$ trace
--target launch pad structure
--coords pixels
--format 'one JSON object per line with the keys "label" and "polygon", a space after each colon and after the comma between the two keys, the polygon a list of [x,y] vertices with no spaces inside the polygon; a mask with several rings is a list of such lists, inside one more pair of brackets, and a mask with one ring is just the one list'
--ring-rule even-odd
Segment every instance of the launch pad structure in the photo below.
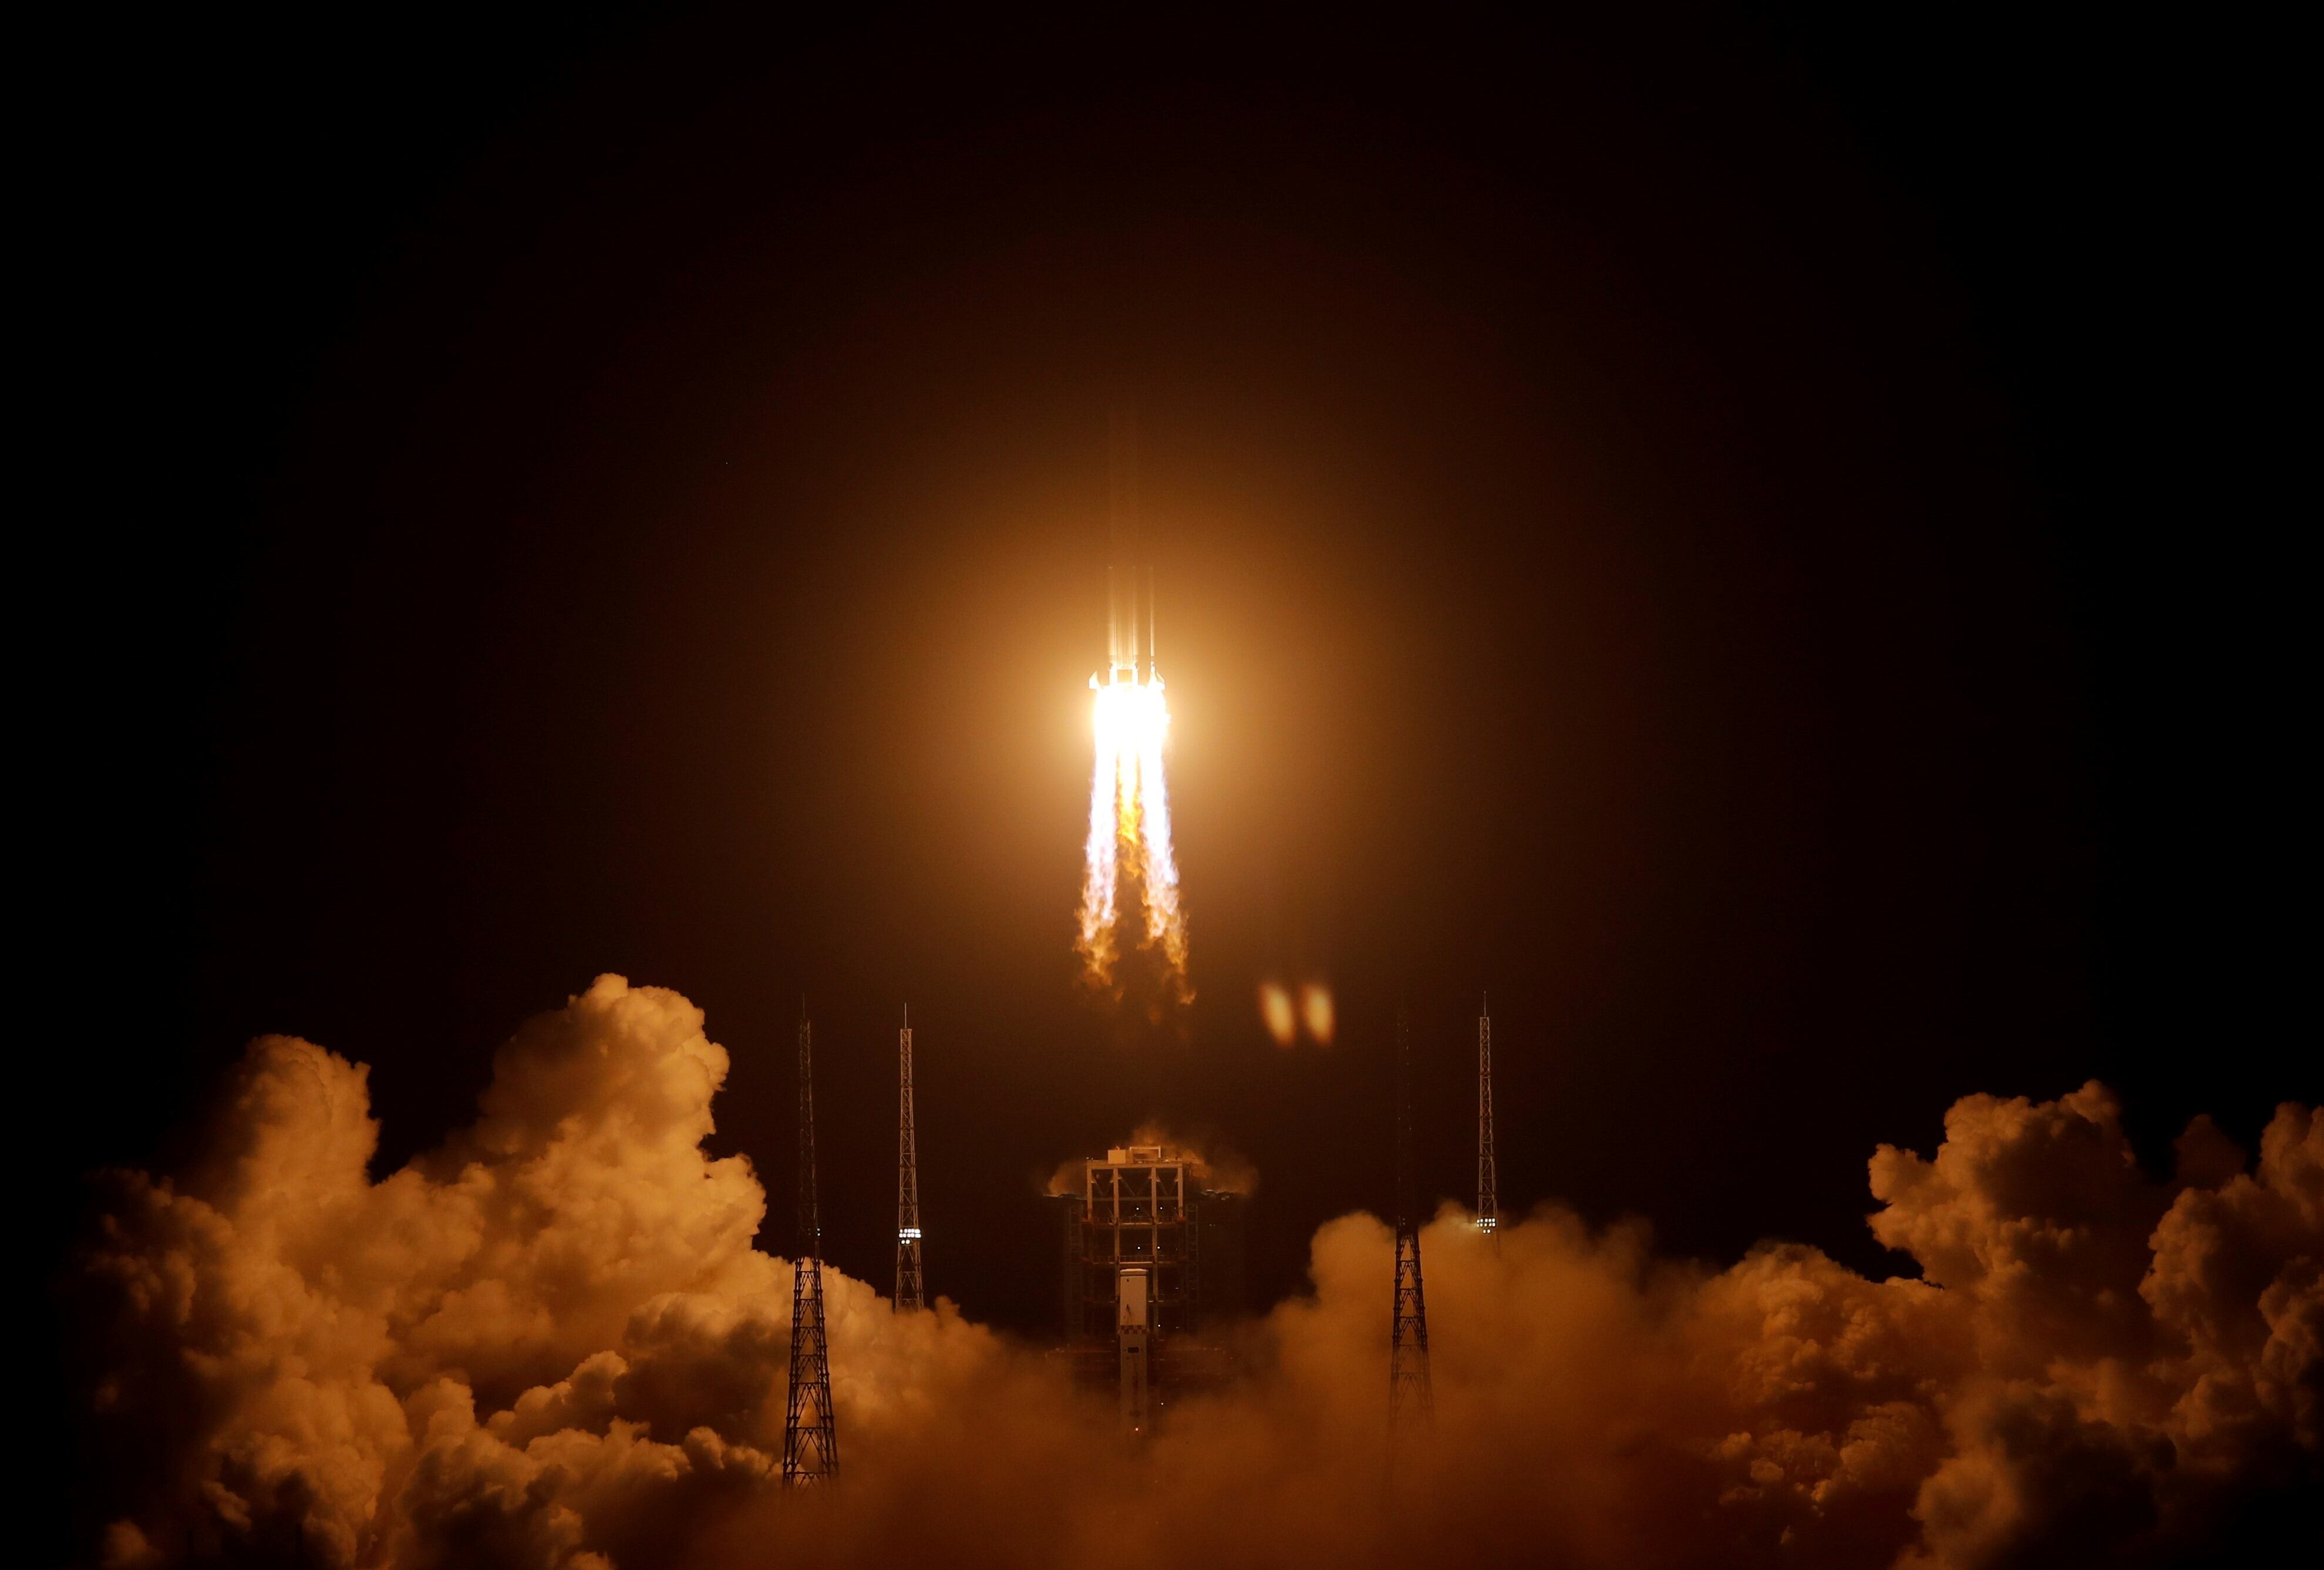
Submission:
{"label": "launch pad structure", "polygon": [[1077,1381],[1093,1388],[1118,1386],[1125,1432],[1144,1434],[1177,1395],[1222,1384],[1232,1373],[1231,1357],[1216,1338],[1219,1329],[1243,1311],[1245,1194],[1202,1186],[1204,1168],[1194,1158],[1167,1144],[1121,1146],[1073,1164],[1076,1187],[1053,1197],[1061,1219],[1061,1316],[1065,1343],[1058,1354]]}
{"label": "launch pad structure", "polygon": [[[1225,1386],[1239,1371],[1222,1332],[1245,1311],[1246,1192],[1213,1184],[1200,1157],[1165,1142],[1132,1142],[1067,1164],[1051,1197],[1060,1223],[1059,1307],[1065,1343],[1051,1355],[1076,1384],[1115,1394],[1123,1435],[1139,1439],[1153,1432],[1177,1397]],[[781,1477],[793,1486],[832,1482],[839,1472],[823,1286],[822,1235],[816,1190],[812,1028],[802,1008],[798,1043],[799,1218]],[[1425,1439],[1434,1414],[1415,1176],[1411,1028],[1402,1009],[1396,1020],[1396,1190],[1388,1400],[1389,1482],[1397,1478],[1398,1453]],[[909,1313],[925,1307],[911,1030],[907,1014],[898,1039],[898,1242],[894,1312]],[[1481,1003],[1478,1019],[1478,1225],[1497,1242],[1499,1217],[1489,1005]]]}
{"label": "launch pad structure", "polygon": [[1409,1020],[1400,1009],[1397,1020],[1396,1224],[1388,1411],[1391,1480],[1399,1448],[1424,1434],[1433,1420],[1434,1404],[1421,1253],[1419,1211],[1415,1196],[1415,1168],[1411,1102],[1411,1048]]}
{"label": "launch pad structure", "polygon": [[899,1313],[916,1311],[926,1306],[918,1167],[912,1035],[907,1007],[899,1038],[899,1162],[898,1238],[892,1311]]}

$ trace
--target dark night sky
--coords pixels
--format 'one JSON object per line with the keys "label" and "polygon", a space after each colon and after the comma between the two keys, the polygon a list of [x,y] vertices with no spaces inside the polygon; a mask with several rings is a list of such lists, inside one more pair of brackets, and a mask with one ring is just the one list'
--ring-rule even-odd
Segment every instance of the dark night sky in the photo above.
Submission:
{"label": "dark night sky", "polygon": [[[292,1031],[371,1064],[391,1163],[465,1120],[499,1039],[606,969],[685,992],[736,1057],[717,1135],[768,1173],[773,1250],[789,1246],[789,1022],[804,990],[818,1020],[829,1252],[850,1273],[887,1279],[895,1008],[914,1009],[932,1285],[982,1319],[1038,1331],[1053,1280],[1038,1176],[1154,1112],[1224,1139],[1259,1168],[1253,1286],[1295,1291],[1318,1222],[1386,1199],[1388,1019],[1408,999],[1420,1047],[1424,1186],[1470,1192],[1473,997],[1496,999],[1505,1202],[1649,1216],[1667,1249],[1729,1258],[1762,1235],[1802,1237],[1877,1272],[1863,1161],[1882,1140],[1931,1148],[1951,1097],[2115,1084],[2151,1150],[2201,1109],[2248,1141],[2276,1099],[2320,1094],[2310,1033],[2280,1025],[2294,940],[2265,905],[2309,856],[2290,822],[2290,595],[2266,374],[2290,283],[2264,93],[2238,93],[2239,40],[2041,31],[1949,13],[1877,30],[1806,14],[1688,13],[1616,32],[1348,19],[927,23],[901,14],[845,32],[602,13],[548,28],[395,11],[279,29],[213,21],[77,46],[51,185],[47,463],[70,476],[41,586],[71,626],[32,684],[45,771],[42,1031],[64,1047],[51,1179],[154,1159],[249,1035]],[[1087,769],[1085,676],[1102,659],[1105,410],[1139,404],[1198,998],[1179,1039],[1122,1028],[1076,993],[1069,937]],[[1267,974],[1333,981],[1344,1030],[1332,1051],[1275,1049],[1252,1003]]]}

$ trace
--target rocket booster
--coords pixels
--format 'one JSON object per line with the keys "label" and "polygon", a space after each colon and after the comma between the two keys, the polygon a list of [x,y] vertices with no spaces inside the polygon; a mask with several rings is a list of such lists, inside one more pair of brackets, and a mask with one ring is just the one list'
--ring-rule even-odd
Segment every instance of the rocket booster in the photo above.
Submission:
{"label": "rocket booster", "polygon": [[1107,685],[1157,680],[1154,666],[1153,569],[1139,563],[1137,428],[1134,412],[1118,409],[1111,415],[1109,435],[1109,512],[1111,549],[1109,572],[1110,665]]}
{"label": "rocket booster", "polygon": [[1152,572],[1140,562],[1136,428],[1131,414],[1117,410],[1111,421],[1109,448],[1109,663],[1102,680],[1093,672],[1093,729],[1095,747],[1078,945],[1090,982],[1100,988],[1112,988],[1121,874],[1128,871],[1145,909],[1141,946],[1159,950],[1170,996],[1183,1002],[1193,998],[1186,974],[1186,937],[1172,835],[1164,756],[1170,719],[1155,660]]}

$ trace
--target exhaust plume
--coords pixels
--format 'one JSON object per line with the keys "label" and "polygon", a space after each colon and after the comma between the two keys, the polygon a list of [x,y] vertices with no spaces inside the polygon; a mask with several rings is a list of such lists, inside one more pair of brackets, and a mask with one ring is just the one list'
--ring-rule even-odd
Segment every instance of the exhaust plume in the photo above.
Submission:
{"label": "exhaust plume", "polygon": [[749,1160],[703,1152],[728,1059],[686,999],[606,976],[503,1047],[473,1126],[376,1182],[366,1070],[307,1041],[254,1041],[181,1172],[106,1174],[99,1223],[73,1267],[88,1407],[103,1447],[111,1520],[88,1556],[114,1567],[234,1564],[563,1570],[908,1560],[983,1566],[1474,1564],[1600,1567],[1816,1565],[1948,1570],[2071,1563],[2164,1565],[2269,1528],[2315,1536],[2309,1503],[2324,1480],[2324,1118],[2286,1104],[2265,1130],[2255,1165],[2199,1119],[2167,1184],[2140,1173],[2109,1093],[2094,1084],[2055,1102],[1965,1097],[1932,1156],[1883,1147],[1870,1161],[1876,1235],[1918,1263],[1920,1279],[1867,1279],[1803,1245],[1767,1242],[1727,1269],[1656,1257],[1640,1224],[1595,1230],[1553,1205],[1504,1227],[1498,1249],[1449,1205],[1427,1229],[1436,1425],[1383,1501],[1390,1232],[1369,1214],[1332,1221],[1312,1240],[1312,1288],[1246,1329],[1243,1383],[1180,1402],[1149,1445],[1123,1449],[1107,1404],[1087,1405],[1034,1353],[964,1320],[952,1305],[898,1316],[860,1279],[826,1273],[834,1393],[852,1445],[846,1487],[804,1497],[779,1487],[789,1271],[752,1242],[766,1198]]}
{"label": "exhaust plume", "polygon": [[1102,991],[1114,988],[1120,882],[1126,880],[1138,890],[1145,918],[1142,944],[1160,959],[1165,995],[1182,1004],[1194,997],[1187,972],[1186,925],[1181,907],[1163,754],[1170,719],[1159,676],[1101,684],[1093,677],[1095,750],[1078,943],[1087,982]]}

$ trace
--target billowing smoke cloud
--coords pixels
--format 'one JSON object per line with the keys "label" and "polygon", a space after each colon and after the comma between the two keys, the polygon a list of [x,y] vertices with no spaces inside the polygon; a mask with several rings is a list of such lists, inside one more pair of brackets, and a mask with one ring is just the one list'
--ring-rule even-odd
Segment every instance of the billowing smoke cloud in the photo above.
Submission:
{"label": "billowing smoke cloud", "polygon": [[864,1284],[826,1272],[844,1482],[829,1494],[787,1495],[770,1473],[784,1404],[789,1270],[752,1246],[764,1196],[747,1162],[701,1152],[727,1060],[683,998],[606,977],[505,1047],[474,1128],[376,1184],[364,1069],[297,1039],[254,1042],[192,1166],[176,1178],[109,1177],[103,1224],[75,1268],[95,1348],[89,1399],[111,1446],[118,1517],[91,1555],[112,1565],[232,1563],[568,1569],[888,1560],[966,1565],[1470,1563],[1601,1566],[1806,1565],[1921,1567],[2162,1562],[2268,1511],[2314,1533],[2288,1506],[2324,1478],[2324,1118],[2287,1105],[2267,1129],[2255,1168],[2199,1119],[2170,1185],[2142,1177],[2101,1086],[2046,1104],[1971,1096],[1954,1106],[1934,1159],[1884,1148],[1871,1161],[1877,1234],[1919,1261],[1924,1279],[1866,1280],[1809,1248],[1770,1243],[1724,1271],[1655,1259],[1639,1227],[1594,1231],[1552,1206],[1487,1240],[1449,1207],[1425,1233],[1437,1412],[1391,1487],[1384,1471],[1390,1236],[1369,1215],[1334,1221],[1313,1242],[1314,1291],[1248,1327],[1244,1383],[1177,1406],[1150,1445],[1118,1444],[1106,1402],[1076,1396],[1040,1357],[939,1308],[899,1318]]}

